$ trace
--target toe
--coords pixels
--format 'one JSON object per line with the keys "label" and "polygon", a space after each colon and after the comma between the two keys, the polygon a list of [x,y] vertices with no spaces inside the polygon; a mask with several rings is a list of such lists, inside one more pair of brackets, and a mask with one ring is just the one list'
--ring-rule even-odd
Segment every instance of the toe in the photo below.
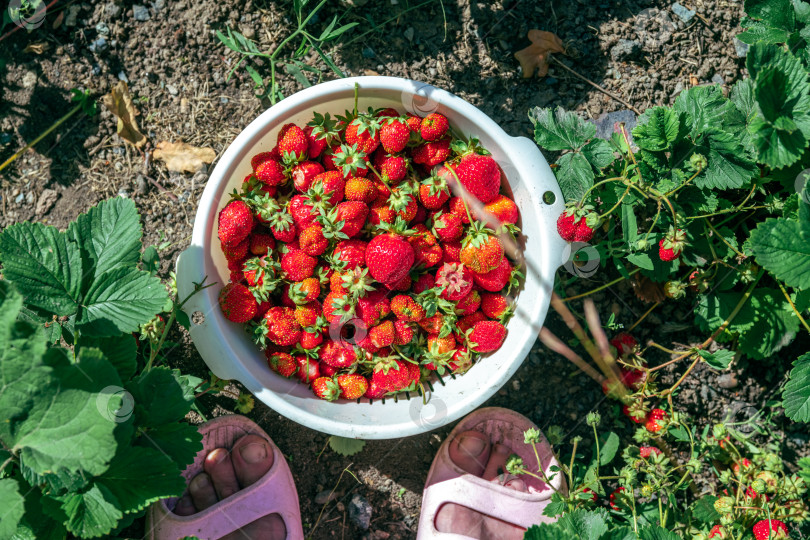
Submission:
{"label": "toe", "polygon": [[174,514],[181,516],[186,516],[194,514],[197,511],[193,503],[190,495],[186,494],[178,500],[174,510]]}
{"label": "toe", "polygon": [[258,519],[254,521],[242,528],[226,536],[222,540],[284,540],[286,537],[286,529],[283,519],[277,514],[272,514]]}
{"label": "toe", "polygon": [[495,479],[504,468],[508,458],[512,453],[512,449],[505,445],[498,443],[493,446],[484,470],[482,476],[486,480],[490,480]]}
{"label": "toe", "polygon": [[273,466],[274,454],[271,445],[262,437],[252,434],[241,437],[235,444],[231,454],[231,459],[237,480],[243,488],[253,484],[261,478]]}
{"label": "toe", "polygon": [[239,486],[229,452],[223,448],[218,448],[207,454],[204,464],[204,469],[210,477],[216,493],[220,500],[224,499],[234,494],[239,490]]}
{"label": "toe", "polygon": [[476,476],[480,476],[484,471],[488,461],[490,452],[490,442],[488,437],[483,433],[472,430],[460,433],[451,443],[449,450],[450,457],[455,464],[463,470]]}
{"label": "toe", "polygon": [[195,507],[199,512],[213,505],[217,502],[217,496],[210,478],[208,474],[204,473],[200,473],[192,479],[189,485],[189,493]]}
{"label": "toe", "polygon": [[524,481],[520,478],[512,478],[505,483],[504,486],[517,491],[527,492],[528,490],[526,485]]}

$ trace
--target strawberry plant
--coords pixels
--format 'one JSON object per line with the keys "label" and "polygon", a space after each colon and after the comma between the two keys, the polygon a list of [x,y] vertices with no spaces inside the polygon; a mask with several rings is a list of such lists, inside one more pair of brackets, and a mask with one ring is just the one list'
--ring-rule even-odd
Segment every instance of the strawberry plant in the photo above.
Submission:
{"label": "strawberry plant", "polygon": [[184,302],[170,298],[167,289],[155,275],[157,252],[153,247],[142,251],[142,229],[133,201],[118,198],[103,202],[83,214],[64,231],[39,223],[17,223],[0,232],[0,260],[4,277],[0,284],[0,448],[0,537],[63,537],[66,533],[83,538],[107,536],[131,524],[153,501],[182,494],[186,485],[180,473],[202,447],[196,427],[180,422],[193,405],[196,382],[161,364],[160,351],[175,320],[188,325],[187,317],[179,310]]}
{"label": "strawberry plant", "polygon": [[[746,31],[740,38],[752,44],[745,63],[751,78],[737,82],[726,97],[719,86],[697,86],[680,93],[671,106],[655,106],[639,116],[637,126],[629,132],[623,125],[608,139],[597,138],[595,127],[569,111],[536,108],[530,114],[537,144],[546,151],[560,153],[553,166],[568,208],[557,221],[561,236],[573,244],[574,253],[589,241],[598,253],[604,281],[595,291],[627,279],[653,304],[683,300],[697,327],[709,336],[704,343],[679,353],[678,360],[692,360],[687,375],[699,361],[721,370],[742,355],[754,360],[768,360],[810,327],[805,314],[810,304],[810,188],[806,181],[810,174],[810,84],[806,62],[807,3],[784,0],[747,1]],[[789,418],[810,421],[810,378],[805,356],[796,363],[784,399]],[[711,354],[705,349],[714,341],[729,345],[721,354]],[[560,296],[577,277],[556,283]]]}

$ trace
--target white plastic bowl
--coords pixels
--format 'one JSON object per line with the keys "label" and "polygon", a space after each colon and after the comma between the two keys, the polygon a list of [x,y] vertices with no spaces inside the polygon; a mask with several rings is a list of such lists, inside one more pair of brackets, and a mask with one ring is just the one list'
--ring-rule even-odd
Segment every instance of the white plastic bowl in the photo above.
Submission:
{"label": "white plastic bowl", "polygon": [[[224,153],[210,177],[199,204],[190,247],[179,256],[177,264],[177,285],[180,298],[187,296],[206,275],[209,282],[227,283],[229,272],[218,242],[216,227],[218,213],[251,170],[250,159],[256,153],[273,149],[279,128],[288,121],[304,126],[314,111],[340,113],[353,108],[355,82],[360,86],[360,110],[370,107],[394,107],[424,116],[434,110],[447,116],[453,129],[467,136],[477,136],[503,169],[508,187],[520,210],[524,237],[521,242],[527,264],[525,282],[516,300],[520,313],[507,324],[508,335],[501,349],[481,359],[463,377],[445,378],[444,385],[434,383],[425,405],[417,394],[373,403],[348,401],[326,402],[315,397],[306,385],[282,377],[269,370],[263,353],[252,343],[242,326],[227,321],[220,311],[217,299],[220,285],[213,286],[194,296],[183,309],[190,315],[200,311],[205,321],[196,316],[190,334],[199,352],[213,373],[221,378],[240,381],[254,395],[278,413],[309,428],[339,436],[367,439],[399,438],[432,430],[466,415],[492,396],[516,371],[528,353],[546,316],[556,268],[563,262],[561,258],[566,245],[556,232],[556,219],[565,207],[556,180],[541,152],[529,138],[508,136],[493,120],[457,96],[423,83],[392,77],[360,77],[337,80],[313,86],[291,96],[266,111],[244,129]],[[552,192],[554,203],[545,204],[544,193]]]}

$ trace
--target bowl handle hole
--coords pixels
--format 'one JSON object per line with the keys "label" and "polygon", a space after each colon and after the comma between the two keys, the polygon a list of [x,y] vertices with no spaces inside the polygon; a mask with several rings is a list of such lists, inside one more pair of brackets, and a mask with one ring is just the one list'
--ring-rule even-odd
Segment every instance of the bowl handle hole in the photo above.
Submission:
{"label": "bowl handle hole", "polygon": [[543,193],[542,198],[543,202],[550,205],[554,204],[556,201],[556,197],[554,193],[550,191],[545,191],[547,192]]}

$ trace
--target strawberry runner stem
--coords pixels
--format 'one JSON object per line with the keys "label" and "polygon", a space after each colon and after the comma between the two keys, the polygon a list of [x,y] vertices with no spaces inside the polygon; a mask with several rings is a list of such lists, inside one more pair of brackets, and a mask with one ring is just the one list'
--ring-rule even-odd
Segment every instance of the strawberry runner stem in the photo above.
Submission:
{"label": "strawberry runner stem", "polygon": [[641,270],[640,268],[637,268],[628,273],[628,276],[622,276],[612,281],[602,285],[596,288],[585,293],[565,298],[559,300],[564,303],[586,297],[618,283],[622,281],[635,274]]}
{"label": "strawberry runner stem", "polygon": [[806,330],[810,333],[810,327],[807,322],[802,316],[800,312],[797,309],[794,303],[790,297],[788,293],[782,284],[778,279],[776,282],[777,283],[792,309]]}
{"label": "strawberry runner stem", "polygon": [[47,130],[10,157],[0,165],[0,172],[17,159],[29,149],[33,147],[77,112],[83,108],[81,102],[72,109],[61,118],[52,124]]}

